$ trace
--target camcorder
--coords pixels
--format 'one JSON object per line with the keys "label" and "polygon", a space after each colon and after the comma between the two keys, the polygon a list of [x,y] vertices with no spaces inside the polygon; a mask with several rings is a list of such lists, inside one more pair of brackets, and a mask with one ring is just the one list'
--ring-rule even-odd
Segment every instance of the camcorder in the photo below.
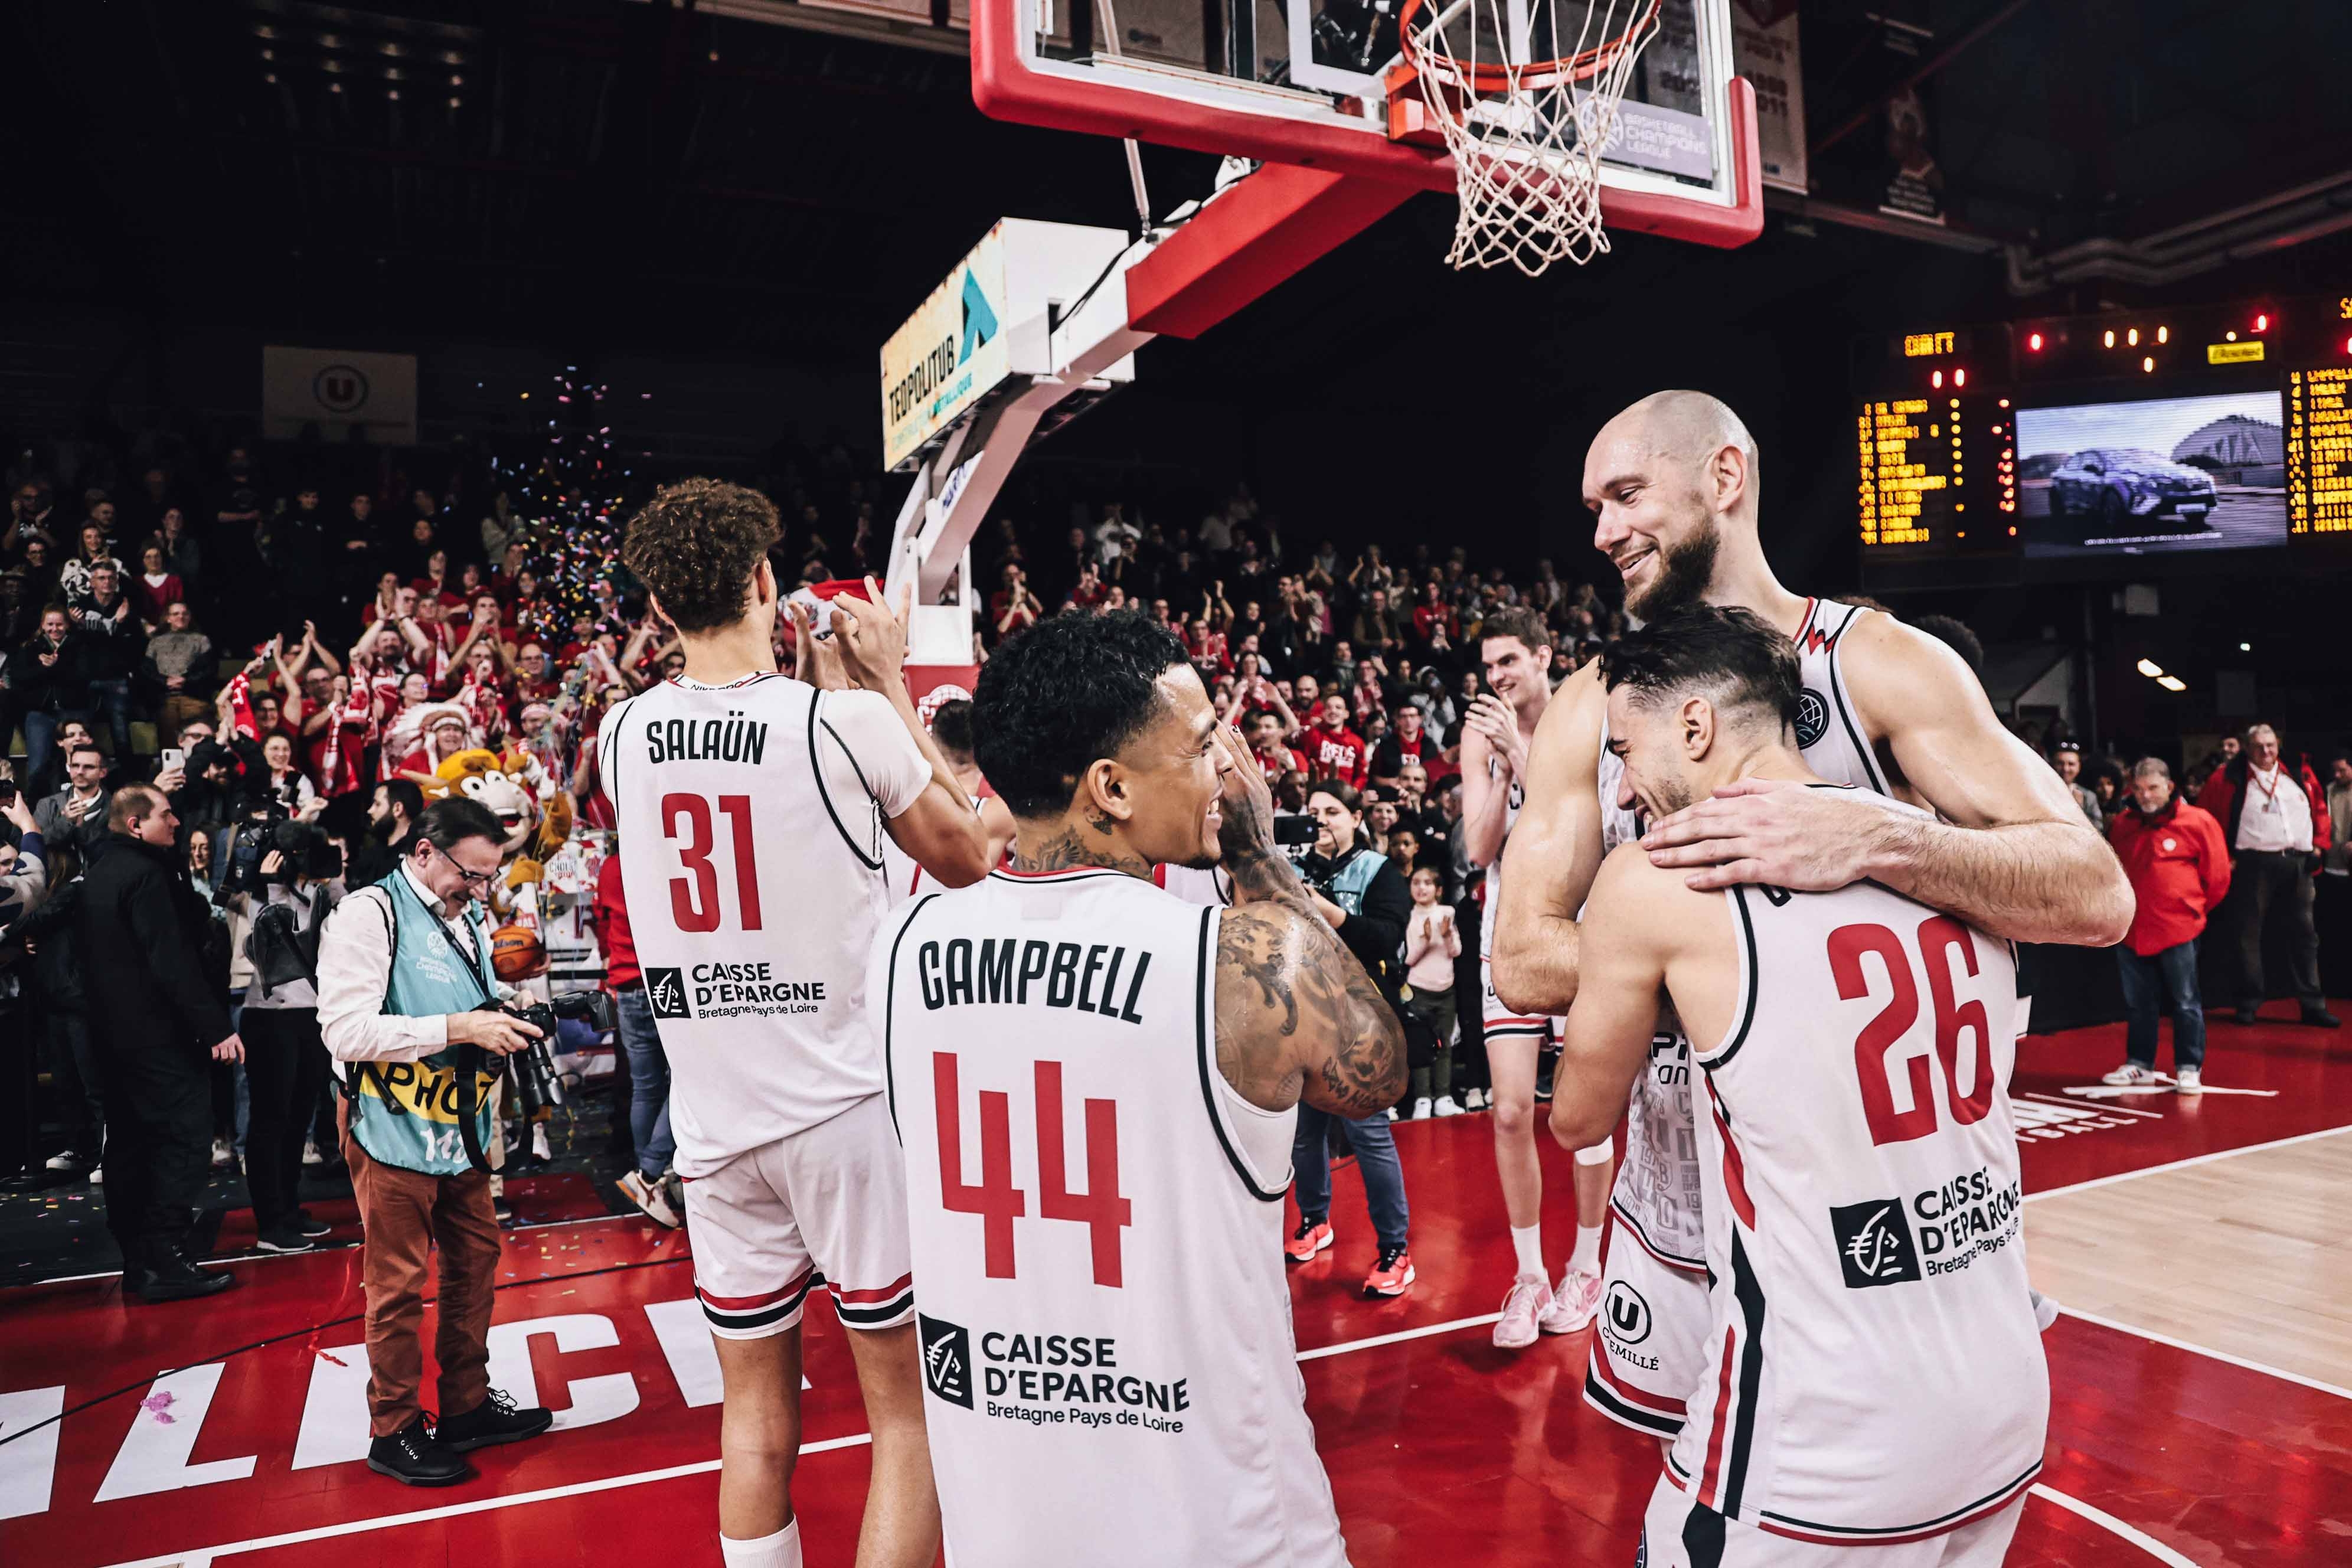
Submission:
{"label": "camcorder", "polygon": [[[476,1070],[507,1074],[511,1079],[525,1121],[567,1102],[563,1077],[554,1059],[559,1020],[584,1020],[600,1032],[614,1026],[610,999],[601,991],[576,991],[557,995],[551,1001],[520,1005],[488,1003],[475,1011],[499,1013],[540,1030],[520,1052],[488,1060],[464,1059],[459,1069],[460,1131],[471,1163],[477,1170],[488,1171],[486,1154],[478,1147],[472,1093]],[[467,1059],[486,1057],[478,1046],[462,1047]]]}
{"label": "camcorder", "polygon": [[[283,805],[273,797],[255,803],[251,819],[236,832],[222,882],[223,891],[259,896],[268,881],[291,881],[298,874],[313,881],[328,880],[342,873],[342,851],[316,825],[293,820]],[[264,874],[261,864],[273,850],[281,857],[277,870]]]}

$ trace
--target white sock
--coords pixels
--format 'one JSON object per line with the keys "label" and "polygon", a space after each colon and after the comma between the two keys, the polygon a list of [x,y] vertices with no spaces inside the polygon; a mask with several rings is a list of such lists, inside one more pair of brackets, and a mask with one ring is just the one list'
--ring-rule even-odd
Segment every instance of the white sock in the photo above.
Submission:
{"label": "white sock", "polygon": [[798,1521],[796,1518],[778,1532],[754,1540],[738,1540],[721,1535],[720,1542],[726,1568],[802,1568],[803,1559]]}
{"label": "white sock", "polygon": [[1600,1271],[1603,1226],[1596,1226],[1588,1227],[1579,1225],[1574,1249],[1569,1266],[1570,1271],[1581,1270],[1597,1275]]}
{"label": "white sock", "polygon": [[1547,1274],[1542,1259],[1539,1223],[1527,1227],[1510,1226],[1518,1275],[1542,1277]]}

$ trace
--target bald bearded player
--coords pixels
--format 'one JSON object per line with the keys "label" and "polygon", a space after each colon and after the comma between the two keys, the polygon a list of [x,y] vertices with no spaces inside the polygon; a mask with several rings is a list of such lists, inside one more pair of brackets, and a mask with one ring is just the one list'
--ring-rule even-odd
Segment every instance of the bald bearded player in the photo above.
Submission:
{"label": "bald bearded player", "polygon": [[[1656,866],[1682,869],[1694,890],[1755,883],[1822,893],[1867,879],[2008,940],[2108,946],[2128,928],[2135,902],[2119,865],[2051,770],[2001,727],[1974,675],[1944,644],[1883,614],[1796,594],[1777,582],[1759,542],[1757,444],[1732,409],[1701,392],[1665,391],[1636,402],[1601,429],[1588,452],[1583,496],[1596,517],[1595,542],[1621,569],[1629,613],[1649,622],[1694,601],[1753,611],[1796,643],[1804,686],[1796,737],[1807,767],[1843,790],[1746,778],[1654,824],[1641,821],[1622,789],[1622,766],[1608,750],[1606,698],[1595,665],[1568,679],[1544,713],[1531,748],[1524,803],[1508,841],[1493,953],[1494,986],[1505,1005],[1528,1015],[1569,1014],[1579,982],[1579,915],[1605,852],[1638,838]],[[1601,1325],[1592,1345],[1586,1396],[1612,1418],[1669,1440],[1682,1428],[1685,1397],[1705,1373],[1706,1280],[1691,1104],[1691,1044],[1664,1016],[1633,1097],[1626,1157],[1612,1197]],[[1636,1293],[1649,1308],[1638,1349],[1612,1333],[1616,1300]],[[1885,811],[1855,793],[1864,789],[1934,811],[1936,818]]]}

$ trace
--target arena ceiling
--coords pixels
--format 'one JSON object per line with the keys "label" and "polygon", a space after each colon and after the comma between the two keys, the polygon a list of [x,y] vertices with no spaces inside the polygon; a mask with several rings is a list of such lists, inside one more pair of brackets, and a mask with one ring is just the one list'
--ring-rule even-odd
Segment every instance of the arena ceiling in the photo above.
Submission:
{"label": "arena ceiling", "polygon": [[[19,299],[97,300],[156,314],[401,331],[866,360],[883,333],[1000,215],[1119,225],[1131,207],[1117,149],[1091,140],[990,123],[973,111],[954,34],[859,26],[783,0],[19,0],[0,21],[0,289]],[[1249,348],[1303,355],[1339,378],[1447,352],[1449,340],[1505,324],[1572,356],[1594,318],[1741,320],[1814,306],[1829,331],[1979,296],[1979,314],[2002,308],[2002,242],[2029,258],[2140,235],[2352,171],[2336,112],[2352,7],[2313,3],[2266,7],[2257,27],[2238,0],[1918,0],[1910,9],[1938,40],[1928,53],[1953,223],[1941,236],[1894,236],[1845,226],[1850,209],[1783,200],[1766,239],[1737,259],[1635,239],[1591,272],[1455,280],[1439,268],[1447,205],[1424,197],[1278,295],[1280,310],[1255,312]],[[1891,0],[1803,0],[1814,138],[1866,114],[1888,81],[1855,40]],[[2321,222],[2310,245],[2256,247],[2197,288],[2230,288],[2271,252],[2288,268],[2321,268],[2347,252]],[[1210,160],[1159,152],[1148,156],[1159,210],[1205,189]],[[2032,308],[2083,309],[2120,287],[2112,272]]]}

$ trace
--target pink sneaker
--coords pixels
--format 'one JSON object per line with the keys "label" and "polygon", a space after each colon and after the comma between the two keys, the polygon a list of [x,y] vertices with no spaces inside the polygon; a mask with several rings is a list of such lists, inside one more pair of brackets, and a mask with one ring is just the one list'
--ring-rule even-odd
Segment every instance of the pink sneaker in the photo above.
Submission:
{"label": "pink sneaker", "polygon": [[1497,1348],[1517,1350],[1533,1343],[1538,1336],[1538,1320],[1552,1300],[1547,1280],[1540,1275],[1519,1275],[1503,1302],[1502,1315],[1495,1329],[1493,1342]]}
{"label": "pink sneaker", "polygon": [[1602,1295],[1602,1282],[1597,1274],[1580,1269],[1571,1269],[1564,1278],[1538,1318],[1537,1326],[1542,1332],[1552,1334],[1572,1333],[1585,1327],[1596,1315]]}

